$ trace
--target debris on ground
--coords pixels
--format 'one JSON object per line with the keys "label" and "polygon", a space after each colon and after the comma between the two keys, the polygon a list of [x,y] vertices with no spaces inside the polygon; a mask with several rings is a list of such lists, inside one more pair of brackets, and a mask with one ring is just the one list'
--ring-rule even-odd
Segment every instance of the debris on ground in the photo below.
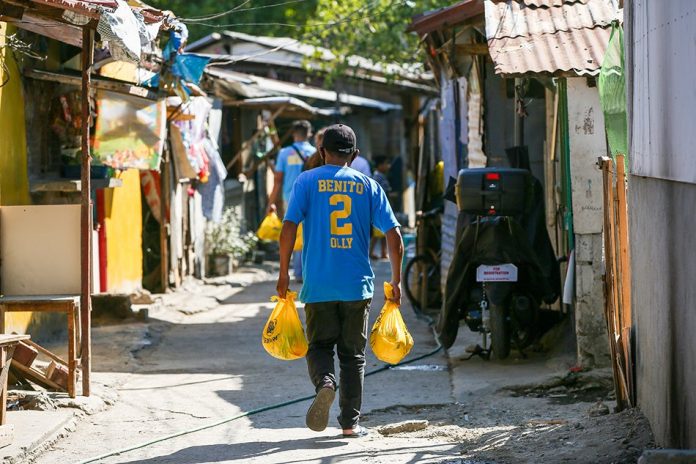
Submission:
{"label": "debris on ground", "polygon": [[9,410],[14,411],[55,411],[59,408],[70,408],[79,410],[88,415],[92,415],[102,411],[116,402],[118,398],[118,394],[114,389],[97,384],[93,386],[94,393],[89,397],[79,396],[75,398],[69,398],[66,393],[28,390],[9,390],[8,395]]}
{"label": "debris on ground", "polygon": [[40,391],[10,391],[8,394],[8,400],[12,406],[9,410],[23,410],[46,411],[53,411],[57,410],[58,406],[52,397],[48,393]]}
{"label": "debris on ground", "polygon": [[428,423],[428,427],[419,430],[398,433],[398,439],[421,439],[446,440],[457,445],[461,458],[442,462],[476,464],[559,462],[581,464],[635,463],[643,450],[656,447],[646,418],[636,409],[596,416],[589,416],[587,411],[594,403],[583,402],[569,403],[558,403],[550,396],[540,398],[523,396],[513,398],[503,392],[471,397],[471,402],[434,405],[412,406],[398,406],[372,411],[365,419],[376,429],[397,425],[411,416]]}
{"label": "debris on ground", "polygon": [[505,387],[502,391],[509,392],[512,397],[524,396],[538,398],[551,398],[560,403],[573,403],[615,399],[612,373],[610,369],[599,369],[578,371],[576,368],[563,374],[554,376],[541,383]]}
{"label": "debris on ground", "polygon": [[410,420],[378,427],[377,430],[381,435],[386,436],[397,434],[404,433],[414,432],[426,429],[429,425],[429,422],[426,420]]}
{"label": "debris on ground", "polygon": [[130,295],[130,301],[132,305],[147,305],[154,304],[155,300],[152,295],[148,290],[142,289]]}
{"label": "debris on ground", "polygon": [[588,411],[588,415],[591,417],[596,417],[610,414],[610,410],[608,406],[601,401],[598,402],[591,406]]}

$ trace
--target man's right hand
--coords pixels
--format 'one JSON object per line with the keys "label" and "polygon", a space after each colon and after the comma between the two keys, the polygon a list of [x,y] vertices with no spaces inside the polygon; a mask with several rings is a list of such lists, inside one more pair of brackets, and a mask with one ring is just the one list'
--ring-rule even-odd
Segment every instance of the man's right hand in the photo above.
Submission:
{"label": "man's right hand", "polygon": [[290,278],[289,277],[289,273],[280,273],[277,283],[277,287],[276,287],[279,298],[285,298],[289,287]]}
{"label": "man's right hand", "polygon": [[398,305],[399,306],[401,306],[401,293],[400,284],[397,282],[393,281],[389,283],[392,287],[393,291],[393,297],[389,299],[388,300]]}
{"label": "man's right hand", "polygon": [[277,213],[277,207],[275,203],[270,203],[268,206],[266,213],[268,215],[272,213]]}

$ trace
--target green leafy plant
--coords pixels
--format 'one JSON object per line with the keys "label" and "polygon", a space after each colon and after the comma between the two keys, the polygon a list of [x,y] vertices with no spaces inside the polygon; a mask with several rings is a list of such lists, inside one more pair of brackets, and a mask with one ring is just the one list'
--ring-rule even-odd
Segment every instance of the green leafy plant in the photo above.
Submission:
{"label": "green leafy plant", "polygon": [[234,209],[230,208],[225,211],[220,222],[218,223],[209,222],[206,227],[206,242],[207,254],[211,256],[231,256],[238,259],[242,259],[247,254],[254,249],[258,240],[256,236],[253,232],[244,232],[243,222],[236,213]]}

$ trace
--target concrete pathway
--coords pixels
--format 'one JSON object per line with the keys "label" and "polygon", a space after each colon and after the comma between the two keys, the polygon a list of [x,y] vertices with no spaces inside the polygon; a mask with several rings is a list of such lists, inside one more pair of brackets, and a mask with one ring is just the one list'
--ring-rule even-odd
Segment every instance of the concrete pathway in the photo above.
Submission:
{"label": "concrete pathway", "polygon": [[[197,300],[190,293],[167,297],[168,307],[151,313],[150,333],[151,347],[145,347],[137,353],[135,365],[132,361],[118,373],[119,360],[95,358],[95,370],[106,364],[110,371],[96,374],[97,381],[115,384],[120,394],[119,402],[107,411],[87,418],[76,431],[40,458],[37,463],[75,462],[193,428],[207,425],[258,408],[312,394],[313,389],[307,378],[305,361],[281,362],[266,354],[260,343],[261,330],[273,306],[269,299],[274,293],[274,280],[239,288],[216,305],[208,305],[210,298],[220,298],[220,288],[207,286],[194,289],[199,300],[207,301],[201,311],[191,311]],[[227,462],[291,463],[368,462],[382,463],[435,462],[458,455],[451,437],[383,437],[377,434],[362,440],[347,440],[340,437],[336,422],[337,408],[335,404],[329,430],[315,434],[304,427],[304,416],[309,401],[259,414],[106,459],[102,463],[194,463]],[[416,370],[391,370],[368,377],[365,383],[364,411],[368,413],[364,425],[368,427],[381,424],[379,412],[371,418],[370,411],[386,412],[398,407],[410,408],[404,419],[427,418],[427,407],[419,414],[415,411],[424,405],[436,405],[452,403],[450,380],[445,354],[441,352],[416,364]],[[406,306],[402,311],[416,343],[411,357],[431,352],[436,346],[428,326],[415,318]],[[388,263],[376,263],[379,288],[388,271]],[[383,296],[381,290],[373,303],[372,320],[379,312]],[[383,366],[370,354],[367,371]],[[94,340],[96,344],[113,342]]]}

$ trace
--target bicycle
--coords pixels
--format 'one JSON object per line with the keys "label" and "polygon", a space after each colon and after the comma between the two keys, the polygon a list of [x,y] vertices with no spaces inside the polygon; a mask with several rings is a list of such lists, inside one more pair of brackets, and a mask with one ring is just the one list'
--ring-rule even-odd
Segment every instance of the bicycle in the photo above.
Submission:
{"label": "bicycle", "polygon": [[441,275],[441,241],[440,218],[443,208],[439,207],[426,212],[419,211],[416,218],[418,231],[417,254],[407,262],[404,274],[404,291],[417,316],[424,316],[429,317],[439,312],[442,304]]}

